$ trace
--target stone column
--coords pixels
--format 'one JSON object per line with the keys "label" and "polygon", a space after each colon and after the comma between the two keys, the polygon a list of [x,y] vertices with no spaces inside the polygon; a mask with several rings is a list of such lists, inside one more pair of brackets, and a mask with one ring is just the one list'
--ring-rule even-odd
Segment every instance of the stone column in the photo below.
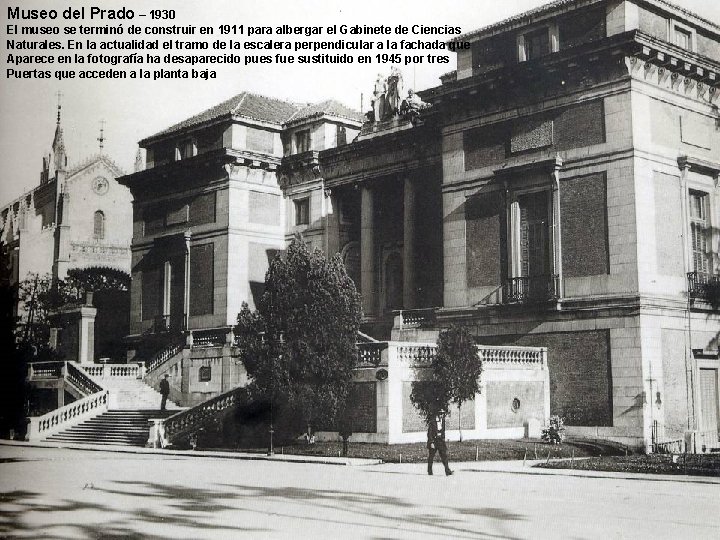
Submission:
{"label": "stone column", "polygon": [[552,226],[553,254],[553,272],[558,276],[557,281],[557,292],[560,298],[564,296],[564,285],[562,265],[561,215],[560,193],[561,187],[559,173],[563,161],[556,157],[556,162],[553,169],[552,176],[552,217],[553,221]]}
{"label": "stone column", "polygon": [[403,309],[416,309],[415,259],[415,218],[416,214],[415,205],[416,190],[414,182],[409,178],[405,178],[404,183],[403,248]]}
{"label": "stone column", "polygon": [[93,363],[94,359],[94,325],[97,309],[90,304],[79,307],[78,323],[79,327],[78,336],[78,361],[81,363]]}
{"label": "stone column", "polygon": [[323,198],[325,205],[325,244],[324,248],[327,256],[330,257],[339,252],[340,248],[339,229],[339,203],[337,195],[327,188],[323,188]]}
{"label": "stone column", "polygon": [[189,330],[190,292],[190,243],[191,235],[190,231],[186,231],[184,235],[184,242],[185,246],[184,255],[184,277],[183,320],[183,330]]}
{"label": "stone column", "polygon": [[374,266],[375,258],[374,235],[373,224],[374,218],[373,193],[369,187],[363,185],[361,193],[361,275],[361,285],[362,303],[363,311],[365,316],[371,315],[375,313],[375,270]]}

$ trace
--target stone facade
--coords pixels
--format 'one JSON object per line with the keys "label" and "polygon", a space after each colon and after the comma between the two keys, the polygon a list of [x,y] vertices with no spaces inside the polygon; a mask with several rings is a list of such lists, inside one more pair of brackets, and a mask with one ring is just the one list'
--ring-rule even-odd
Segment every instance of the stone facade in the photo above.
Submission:
{"label": "stone facade", "polygon": [[[348,147],[319,153],[319,173],[334,196],[349,192],[359,199],[360,226],[348,235],[337,234],[339,248],[350,239],[360,247],[360,273],[367,329],[380,338],[394,319],[393,339],[432,339],[442,327],[456,322],[470,327],[481,344],[542,346],[548,349],[551,413],[564,416],[571,434],[612,439],[639,447],[681,438],[687,430],[718,434],[718,343],[720,319],[707,294],[717,282],[717,216],[720,137],[718,108],[720,27],[665,2],[573,1],[545,6],[459,38],[472,44],[457,53],[457,70],[442,77],[442,85],[418,93],[432,107],[421,112],[421,123],[373,130]],[[390,244],[402,254],[402,301],[393,300],[387,277],[395,269],[382,250]],[[417,227],[430,221],[443,229],[440,237],[421,235]],[[433,263],[436,249],[442,262],[423,283],[419,273]],[[427,196],[421,220],[410,205]],[[394,207],[394,221],[386,222],[383,207]],[[413,190],[419,176],[427,183]],[[436,219],[432,205],[441,203]],[[422,306],[436,309],[412,312]]]}
{"label": "stone facade", "polygon": [[[717,288],[720,145],[720,26],[661,0],[571,0],[552,3],[461,37],[471,47],[457,51],[457,70],[441,77],[442,85],[419,92],[424,104],[373,120],[348,119],[326,103],[301,109],[289,103],[244,94],[141,142],[148,152],[147,170],[123,178],[135,195],[132,331],[136,337],[171,326],[190,330],[231,326],[243,300],[254,305],[269,258],[296,232],[329,254],[339,253],[362,294],[365,332],[379,339],[433,341],[441,329],[455,323],[469,327],[480,344],[547,347],[548,391],[513,378],[497,380],[474,405],[473,426],[478,435],[509,428],[513,420],[503,404],[511,393],[527,404],[547,400],[549,413],[563,415],[570,434],[611,439],[642,448],[681,438],[689,430],[716,439],[720,417]],[[403,376],[379,385],[358,375],[357,399],[378,406],[359,413],[369,433],[402,433],[392,440],[416,440],[415,419],[403,416]],[[193,222],[193,206],[214,209],[214,219]],[[201,313],[192,305],[203,294]]]}
{"label": "stone facade", "polygon": [[[292,163],[313,159],[319,151],[352,139],[360,129],[359,115],[334,101],[301,106],[288,102],[248,93],[242,93],[221,104],[142,141],[141,145],[146,151],[145,168],[121,179],[134,195],[130,352],[161,348],[165,335],[186,331],[223,330],[233,326],[244,301],[253,309],[263,292],[265,274],[274,255],[285,247],[287,237],[299,232],[318,247],[324,247],[321,231],[328,214],[316,182],[311,187],[296,187]],[[288,165],[278,172],[285,157]],[[288,198],[283,197],[282,185],[287,190]]]}

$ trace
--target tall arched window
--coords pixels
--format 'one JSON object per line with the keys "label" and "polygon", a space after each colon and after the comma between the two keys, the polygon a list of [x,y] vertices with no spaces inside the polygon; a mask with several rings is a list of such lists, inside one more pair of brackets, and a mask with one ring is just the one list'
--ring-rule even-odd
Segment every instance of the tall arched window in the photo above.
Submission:
{"label": "tall arched window", "polygon": [[105,226],[105,217],[103,211],[97,210],[94,215],[94,224],[93,235],[95,239],[100,239],[104,238]]}

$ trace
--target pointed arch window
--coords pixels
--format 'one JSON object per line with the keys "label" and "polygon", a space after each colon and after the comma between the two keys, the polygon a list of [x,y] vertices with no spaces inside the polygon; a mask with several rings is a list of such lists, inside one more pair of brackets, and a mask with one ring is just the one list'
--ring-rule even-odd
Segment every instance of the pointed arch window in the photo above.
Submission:
{"label": "pointed arch window", "polygon": [[96,239],[103,239],[105,234],[105,214],[99,210],[94,213],[94,218],[93,237]]}

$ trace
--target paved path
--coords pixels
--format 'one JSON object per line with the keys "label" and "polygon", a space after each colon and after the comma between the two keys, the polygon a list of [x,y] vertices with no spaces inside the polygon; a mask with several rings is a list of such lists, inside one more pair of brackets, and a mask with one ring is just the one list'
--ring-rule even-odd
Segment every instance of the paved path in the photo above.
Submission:
{"label": "paved path", "polygon": [[522,474],[517,465],[457,464],[454,477],[426,476],[421,465],[384,465],[349,467],[280,462],[232,460],[198,456],[114,453],[110,452],[0,446],[0,537],[38,538],[147,538],[154,539],[249,538],[556,538],[720,538],[720,483],[699,477],[682,483],[641,478],[591,478],[554,474]]}

